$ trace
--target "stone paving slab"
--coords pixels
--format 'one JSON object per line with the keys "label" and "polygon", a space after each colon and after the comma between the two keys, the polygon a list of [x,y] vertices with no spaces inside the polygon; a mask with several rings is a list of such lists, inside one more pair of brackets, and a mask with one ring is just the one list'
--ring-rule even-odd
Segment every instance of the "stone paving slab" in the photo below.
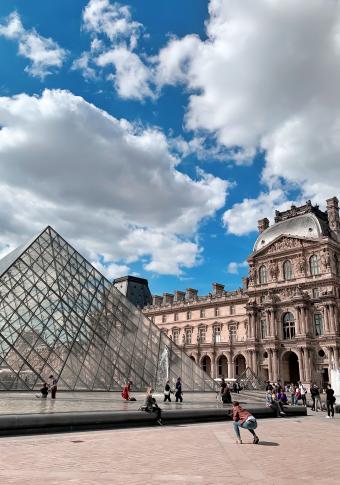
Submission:
{"label": "stone paving slab", "polygon": [[339,484],[340,462],[337,458],[337,452],[340,448],[340,417],[326,420],[323,412],[312,416],[296,419],[268,419],[260,422],[257,431],[261,441],[259,445],[253,445],[251,435],[242,429],[243,445],[236,445],[231,423],[202,424],[77,433],[42,436],[10,437],[0,438],[1,449],[0,458],[0,484],[41,485],[73,484],[92,485],[108,484],[123,485],[161,484],[170,485],[194,484],[199,485],[252,484],[285,484],[289,483],[310,484]]}

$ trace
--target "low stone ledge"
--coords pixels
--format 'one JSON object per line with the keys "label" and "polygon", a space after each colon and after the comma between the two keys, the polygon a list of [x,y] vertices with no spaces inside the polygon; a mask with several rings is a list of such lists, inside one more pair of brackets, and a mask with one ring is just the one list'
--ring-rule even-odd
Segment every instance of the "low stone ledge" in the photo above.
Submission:
{"label": "low stone ledge", "polygon": [[[113,412],[92,412],[39,414],[5,415],[0,415],[0,436],[13,435],[48,433],[77,431],[97,429],[108,429],[155,425],[156,421],[155,415],[147,413],[143,411],[115,411]],[[187,409],[165,410],[161,413],[164,424],[186,423],[231,420],[232,409],[220,408],[215,409],[203,408],[201,409]],[[258,419],[269,418],[275,417],[275,413],[271,408],[247,405],[247,409]],[[307,416],[307,409],[302,406],[290,406],[284,408],[288,416]]]}

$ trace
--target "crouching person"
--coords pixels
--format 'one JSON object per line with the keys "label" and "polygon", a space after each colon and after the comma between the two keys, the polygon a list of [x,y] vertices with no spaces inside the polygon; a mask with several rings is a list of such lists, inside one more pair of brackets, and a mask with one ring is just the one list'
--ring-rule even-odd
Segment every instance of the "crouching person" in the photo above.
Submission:
{"label": "crouching person", "polygon": [[234,429],[237,439],[236,443],[242,444],[240,432],[240,428],[247,429],[253,436],[253,443],[258,445],[259,439],[254,430],[257,428],[257,422],[254,416],[252,416],[250,412],[240,406],[239,402],[235,401],[233,403],[233,407],[232,411],[233,411],[232,417],[234,422],[233,423]]}
{"label": "crouching person", "polygon": [[146,412],[151,413],[155,413],[157,421],[158,424],[162,425],[161,416],[161,409],[157,404],[156,400],[152,395],[153,391],[155,390],[151,387],[150,386],[147,390],[146,398],[144,407]]}

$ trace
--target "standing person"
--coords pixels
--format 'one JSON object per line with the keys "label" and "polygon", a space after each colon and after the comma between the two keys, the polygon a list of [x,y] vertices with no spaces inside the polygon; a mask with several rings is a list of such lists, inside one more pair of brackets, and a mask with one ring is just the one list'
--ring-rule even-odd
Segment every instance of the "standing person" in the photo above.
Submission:
{"label": "standing person", "polygon": [[314,383],[311,389],[311,394],[312,396],[314,409],[312,408],[314,411],[318,412],[318,406],[321,412],[322,411],[322,407],[321,402],[319,387]]}
{"label": "standing person", "polygon": [[171,381],[167,380],[164,389],[164,402],[168,401],[171,402],[171,391],[170,382]]}
{"label": "standing person", "polygon": [[151,395],[154,391],[154,389],[150,386],[147,390],[144,407],[145,407],[145,411],[149,413],[155,413],[156,415],[157,423],[161,425],[162,425],[161,416],[161,412],[162,412],[161,408],[157,405],[156,399]]}
{"label": "standing person", "polygon": [[182,386],[181,379],[179,376],[176,383],[176,394],[175,392],[176,404],[179,400],[181,402],[183,401],[182,392]]}
{"label": "standing person", "polygon": [[307,390],[303,384],[299,381],[298,385],[300,392],[302,403],[305,407],[307,405],[306,398]]}
{"label": "standing person", "polygon": [[332,389],[330,384],[327,385],[326,394],[327,416],[325,417],[327,418],[334,418],[334,404],[336,400],[335,396],[334,395],[334,390]]}
{"label": "standing person", "polygon": [[301,400],[301,393],[299,388],[298,385],[295,389],[295,402],[297,406],[299,403],[300,398]]}
{"label": "standing person", "polygon": [[257,428],[257,423],[256,419],[252,416],[250,412],[245,409],[241,407],[238,401],[234,401],[233,404],[232,414],[233,424],[234,429],[237,439],[236,443],[242,444],[240,432],[240,428],[246,429],[254,436],[253,443],[258,445],[259,439],[254,430]]}
{"label": "standing person", "polygon": [[241,386],[239,382],[237,382],[236,385],[236,391],[239,395],[241,388]]}
{"label": "standing person", "polygon": [[226,384],[224,376],[223,375],[221,379],[220,390],[220,391],[221,400],[224,393],[227,386],[227,384]]}
{"label": "standing person", "polygon": [[294,405],[296,404],[296,400],[295,395],[296,389],[294,384],[292,383],[291,382],[290,388],[291,400],[291,404]]}
{"label": "standing person", "polygon": [[224,392],[222,396],[222,400],[223,404],[229,404],[233,401],[231,399],[231,395],[229,387],[230,386],[226,386],[224,390]]}
{"label": "standing person", "polygon": [[51,398],[54,399],[56,398],[57,388],[58,378],[56,378],[52,375],[50,375],[49,378],[49,388],[51,391]]}

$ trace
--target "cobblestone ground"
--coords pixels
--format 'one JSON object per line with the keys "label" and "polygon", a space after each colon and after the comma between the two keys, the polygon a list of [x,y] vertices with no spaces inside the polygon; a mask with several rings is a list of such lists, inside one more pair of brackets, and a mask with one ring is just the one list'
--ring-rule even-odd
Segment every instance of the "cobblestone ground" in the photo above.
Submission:
{"label": "cobblestone ground", "polygon": [[0,438],[0,481],[2,485],[18,484],[22,485],[59,484],[89,485],[108,484],[122,485],[139,484],[168,485],[187,484],[203,485],[250,484],[285,484],[289,483],[328,484],[339,483],[340,463],[336,451],[340,449],[340,417],[325,419],[324,412],[303,418],[271,419],[259,421],[258,433],[261,440],[259,445],[253,445],[250,433],[242,430],[244,445],[236,445],[230,422],[120,430],[19,437]]}

